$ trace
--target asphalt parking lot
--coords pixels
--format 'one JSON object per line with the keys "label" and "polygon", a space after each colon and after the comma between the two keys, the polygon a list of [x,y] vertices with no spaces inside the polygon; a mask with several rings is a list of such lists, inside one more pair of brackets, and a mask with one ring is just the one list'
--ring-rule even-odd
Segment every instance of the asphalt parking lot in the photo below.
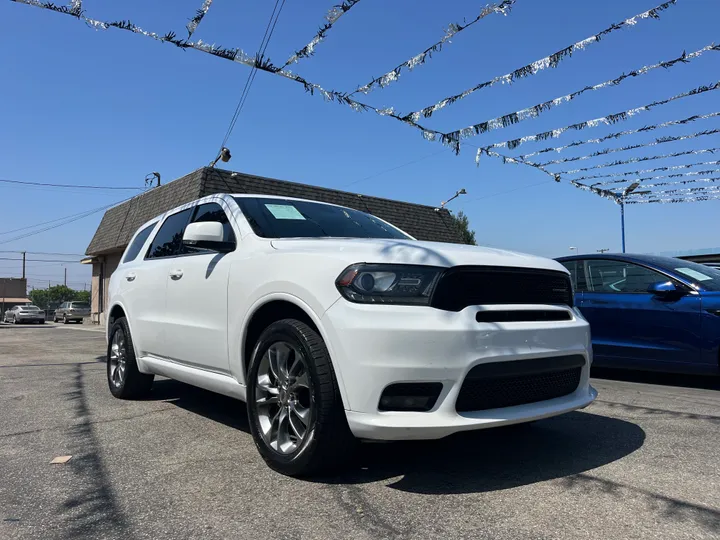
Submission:
{"label": "asphalt parking lot", "polygon": [[[682,387],[667,383],[683,379],[661,379],[662,384],[594,379],[600,399],[588,409],[523,427],[475,432],[433,442],[363,445],[356,463],[342,476],[311,481],[286,478],[269,470],[254,449],[242,403],[173,381],[157,379],[150,400],[134,402],[116,400],[109,394],[105,377],[104,334],[88,326],[0,326],[0,539],[50,538],[197,539],[201,538],[354,539],[404,538],[545,539],[720,538],[720,391],[698,380]],[[54,457],[73,455],[67,464],[49,464]]]}

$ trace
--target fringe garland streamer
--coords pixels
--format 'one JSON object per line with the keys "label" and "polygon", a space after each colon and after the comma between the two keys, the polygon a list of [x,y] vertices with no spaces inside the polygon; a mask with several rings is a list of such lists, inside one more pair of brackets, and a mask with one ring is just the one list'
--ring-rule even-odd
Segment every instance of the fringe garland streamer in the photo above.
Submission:
{"label": "fringe garland streamer", "polygon": [[588,155],[561,159],[553,160],[536,164],[544,167],[557,164],[572,162],[591,159],[596,157],[613,153],[632,150],[640,148],[651,147],[666,143],[680,141],[720,133],[720,129],[714,129],[681,136],[667,137],[658,138],[651,142],[632,145],[616,148],[607,148]]}
{"label": "fringe garland streamer", "polygon": [[196,30],[198,26],[202,20],[209,10],[213,0],[204,0],[204,1],[200,9],[198,9],[195,15],[186,26],[188,33],[188,40]]}
{"label": "fringe garland streamer", "polygon": [[446,136],[453,138],[460,137],[465,130],[470,129],[473,134],[483,133],[504,128],[531,118],[536,118],[543,113],[560,105],[569,102],[588,91],[593,91],[612,86],[618,85],[628,78],[641,76],[651,71],[662,67],[668,69],[679,63],[687,63],[708,51],[720,51],[720,46],[712,44],[690,54],[683,52],[681,56],[674,59],[643,67],[615,78],[571,93],[545,102],[476,124],[467,128],[450,133]]}
{"label": "fringe garland streamer", "polygon": [[[638,129],[621,131],[599,138],[580,141],[576,141],[567,145],[556,147],[547,148],[534,152],[517,156],[520,159],[524,160],[537,155],[550,152],[555,152],[559,153],[566,149],[588,144],[598,144],[611,139],[616,139],[625,136],[654,130],[676,125],[683,125],[687,123],[720,116],[720,112],[716,112],[704,115],[696,115],[680,120],[669,121],[664,123],[646,126]],[[501,147],[507,143],[497,143],[497,145],[493,145],[485,148]]]}
{"label": "fringe garland streamer", "polygon": [[625,200],[642,200],[649,199],[654,197],[671,195],[700,193],[701,194],[720,194],[720,186],[716,186],[705,186],[689,188],[684,188],[665,190],[658,191],[647,194],[635,196],[628,195]]}
{"label": "fringe garland streamer", "polygon": [[712,200],[716,200],[720,199],[720,196],[714,196],[706,195],[704,196],[689,197],[675,198],[672,197],[668,198],[662,198],[643,200],[630,200],[625,203],[629,204],[662,203],[663,204],[676,203],[699,202]]}
{"label": "fringe garland streamer", "polygon": [[410,72],[417,66],[425,64],[427,59],[431,58],[433,53],[441,51],[445,43],[448,42],[455,35],[478,22],[490,14],[497,13],[504,15],[508,14],[516,0],[504,0],[498,4],[487,5],[476,18],[466,24],[451,23],[446,30],[442,39],[426,49],[419,54],[414,56],[386,73],[378,77],[373,79],[368,83],[358,88],[349,95],[351,96],[357,93],[369,94],[376,87],[384,88],[398,79],[402,69],[407,68]]}
{"label": "fringe garland streamer", "polygon": [[[648,177],[616,180],[607,182],[594,183],[592,186],[602,186],[622,184],[626,184],[630,182],[643,182],[649,180],[653,180],[669,178],[677,178],[689,176],[696,176],[710,174],[720,173],[720,170],[716,169],[707,169],[709,170],[686,172],[688,173],[678,173],[666,175],[661,175]],[[678,183],[691,183],[696,180],[679,181]],[[662,184],[653,184],[657,186]]]}
{"label": "fringe garland streamer", "polygon": [[[720,181],[720,177],[707,177],[703,178],[698,178],[689,180],[668,182],[660,182],[653,184],[642,184],[642,188],[651,188],[674,185],[685,185],[695,183],[705,183],[716,182]],[[716,173],[719,171],[707,171]]]}
{"label": "fringe garland streamer", "polygon": [[618,23],[614,24],[598,33],[527,65],[501,76],[496,77],[489,81],[481,83],[459,94],[443,99],[435,104],[409,114],[405,118],[417,122],[421,116],[427,118],[437,111],[462,99],[481,89],[493,86],[498,83],[510,84],[517,79],[533,75],[545,69],[557,67],[561,60],[571,56],[574,52],[585,49],[588,45],[600,41],[602,37],[622,28],[635,26],[639,20],[652,18],[659,19],[659,13],[675,4],[678,0],[670,0],[652,9]]}
{"label": "fringe garland streamer", "polygon": [[676,157],[687,155],[693,155],[709,153],[714,153],[720,150],[720,148],[713,148],[709,149],[693,150],[661,155],[632,158],[625,160],[621,160],[597,165],[585,168],[557,172],[558,175],[567,174],[573,174],[601,168],[612,167],[632,163],[642,162],[646,161]]}
{"label": "fringe garland streamer", "polygon": [[[476,160],[478,163],[481,154],[492,148],[506,147],[510,149],[513,149],[527,142],[546,140],[552,138],[557,138],[568,130],[582,130],[588,128],[593,128],[602,124],[611,125],[629,118],[641,112],[644,112],[656,107],[664,105],[673,101],[720,89],[720,81],[711,84],[698,87],[689,91],[671,97],[664,100],[656,101],[646,105],[594,119],[551,130],[533,135],[507,141],[484,147],[478,149]],[[465,128],[471,130],[466,136],[472,136],[474,128],[472,128]],[[459,133],[463,136],[463,130]]]}
{"label": "fringe garland streamer", "polygon": [[301,58],[305,58],[314,55],[314,51],[316,46],[325,39],[327,32],[331,29],[335,22],[361,0],[345,0],[340,4],[333,7],[325,16],[326,22],[319,30],[309,43],[289,57],[281,69],[283,69],[289,65],[295,63]]}
{"label": "fringe garland streamer", "polygon": [[[664,171],[687,169],[698,166],[713,165],[720,165],[720,160],[716,161],[711,161],[694,163],[690,164],[671,166],[667,166],[649,169],[635,171],[615,173],[611,173],[579,177],[574,180],[582,181],[592,179],[617,177],[630,176],[638,176],[642,174]],[[600,185],[603,183],[599,183],[596,185]]]}

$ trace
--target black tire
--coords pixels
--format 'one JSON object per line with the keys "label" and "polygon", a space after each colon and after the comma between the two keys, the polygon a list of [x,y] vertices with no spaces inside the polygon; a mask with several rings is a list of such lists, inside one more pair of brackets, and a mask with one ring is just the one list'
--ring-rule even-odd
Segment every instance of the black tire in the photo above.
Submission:
{"label": "black tire", "polygon": [[[349,429],[332,364],[326,346],[318,333],[306,324],[293,318],[275,322],[265,329],[255,346],[248,372],[247,389],[247,408],[250,429],[259,452],[270,468],[289,476],[307,476],[335,471],[345,465],[353,455],[357,442]],[[311,388],[311,415],[307,433],[302,442],[294,452],[286,454],[276,451],[265,440],[260,428],[256,396],[257,388],[255,384],[262,359],[272,344],[283,341],[292,345],[304,356]]]}
{"label": "black tire", "polygon": [[[116,398],[125,399],[137,399],[145,397],[149,394],[154,380],[154,375],[140,373],[138,369],[131,334],[125,317],[119,317],[112,325],[109,335],[107,351],[107,367],[106,371],[108,383],[111,392]],[[124,355],[124,367],[118,381],[114,381],[114,365],[111,360],[114,337],[121,331],[123,338],[121,348]]]}
{"label": "black tire", "polygon": [[64,313],[63,316],[63,320],[62,318],[63,324],[68,324],[69,322],[69,321],[66,315]]}
{"label": "black tire", "polygon": [[13,316],[13,324],[18,325],[16,324],[20,324],[19,323],[16,316]]}

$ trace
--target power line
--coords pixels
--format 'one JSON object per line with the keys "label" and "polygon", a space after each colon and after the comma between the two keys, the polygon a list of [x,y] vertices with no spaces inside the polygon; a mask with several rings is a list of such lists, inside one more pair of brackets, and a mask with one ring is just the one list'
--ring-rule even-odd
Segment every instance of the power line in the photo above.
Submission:
{"label": "power line", "polygon": [[[62,263],[69,264],[82,264],[78,261],[59,260],[45,259],[25,259],[25,263],[42,262]],[[9,261],[23,261],[23,258],[16,258],[0,257],[0,260]]]}
{"label": "power line", "polygon": [[26,251],[20,250],[0,250],[0,253],[16,253],[21,254],[23,253],[35,255],[43,255],[64,256],[75,257],[79,256],[82,257],[86,255],[79,253],[69,253],[47,252]]}
{"label": "power line", "polygon": [[0,182],[4,183],[25,185],[32,186],[36,186],[60,188],[73,188],[88,189],[111,190],[142,190],[145,188],[139,187],[115,186],[87,185],[79,185],[63,184],[47,183],[23,181],[4,179],[0,179]]}
{"label": "power line", "polygon": [[134,197],[129,198],[93,209],[81,214],[79,214],[72,218],[44,228],[26,233],[6,240],[0,241],[0,244],[4,244],[8,243],[31,236],[53,229],[57,228],[104,210],[127,201]]}
{"label": "power line", "polygon": [[221,149],[226,146],[228,140],[237,122],[257,73],[257,64],[261,62],[273,33],[286,0],[283,0],[278,10],[279,0],[276,1],[258,50],[256,61],[249,74],[225,136],[221,145]]}
{"label": "power line", "polygon": [[346,188],[358,183],[368,180],[399,169],[419,162],[442,153],[446,153],[446,149],[444,148],[439,151],[429,154],[425,156],[402,164],[356,180],[349,183],[341,187]]}

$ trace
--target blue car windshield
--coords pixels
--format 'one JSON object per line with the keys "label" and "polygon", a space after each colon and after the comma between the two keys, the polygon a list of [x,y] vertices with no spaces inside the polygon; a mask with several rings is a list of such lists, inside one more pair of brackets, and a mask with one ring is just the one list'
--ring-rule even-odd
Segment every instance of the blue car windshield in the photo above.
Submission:
{"label": "blue car windshield", "polygon": [[698,287],[708,291],[720,291],[720,270],[701,264],[670,257],[648,257],[648,261],[677,274]]}

